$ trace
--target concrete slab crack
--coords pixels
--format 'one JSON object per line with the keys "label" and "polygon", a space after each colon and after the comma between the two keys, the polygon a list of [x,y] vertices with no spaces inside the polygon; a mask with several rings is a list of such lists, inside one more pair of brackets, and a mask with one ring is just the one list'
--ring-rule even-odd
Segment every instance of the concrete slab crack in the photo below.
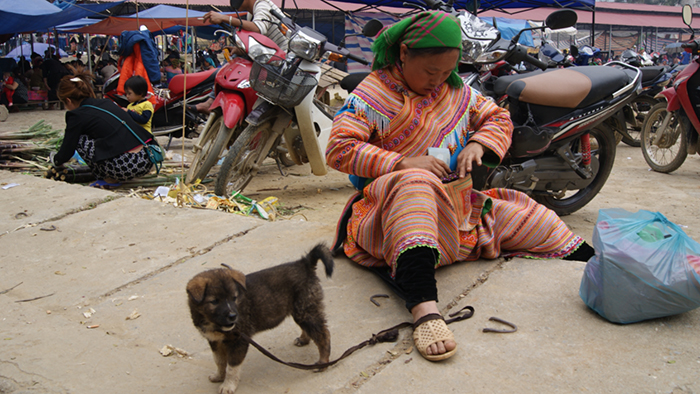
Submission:
{"label": "concrete slab crack", "polygon": [[480,286],[487,281],[492,273],[502,269],[506,259],[500,257],[498,263],[489,269],[487,269],[481,273],[477,279],[468,287],[453,299],[441,312],[443,315],[447,315],[451,309],[458,305],[460,301],[468,295],[472,291]]}
{"label": "concrete slab crack", "polygon": [[183,257],[175,261],[156,270],[150,272],[142,276],[103,294],[92,301],[98,301],[111,296],[125,289],[149,279],[174,267],[178,266],[196,257],[208,253],[215,248],[232,240],[241,237],[258,228],[263,225],[259,225],[244,231],[232,235],[222,239],[206,247],[196,251],[191,252],[189,256]]}
{"label": "concrete slab crack", "polygon": [[35,227],[46,223],[53,222],[60,220],[68,216],[85,211],[93,209],[100,205],[116,200],[124,197],[116,194],[113,196],[108,196],[100,200],[90,202],[82,206],[65,212],[59,215],[49,218],[40,221],[35,223],[28,223],[24,225],[18,227],[13,230],[4,232],[0,234],[0,238],[5,235],[14,232],[27,228]]}
{"label": "concrete slab crack", "polygon": [[[46,384],[49,380],[48,378],[40,374],[23,370],[16,361],[0,360],[0,364],[13,366],[19,373],[26,377],[26,381],[22,381],[17,378],[5,375],[0,375],[0,393],[11,393],[19,389],[27,389],[32,392],[49,392],[46,388]],[[66,390],[54,386],[50,392],[55,393],[58,392],[64,393]]]}

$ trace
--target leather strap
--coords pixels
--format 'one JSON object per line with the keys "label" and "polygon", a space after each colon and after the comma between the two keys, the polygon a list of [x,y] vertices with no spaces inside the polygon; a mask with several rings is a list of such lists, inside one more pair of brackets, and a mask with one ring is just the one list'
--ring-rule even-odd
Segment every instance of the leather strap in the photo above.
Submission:
{"label": "leather strap", "polygon": [[[370,345],[383,342],[397,342],[400,329],[414,326],[413,322],[403,322],[392,327],[381,331],[377,334],[373,334],[371,338],[360,343],[348,349],[337,359],[325,363],[313,364],[303,364],[283,361],[243,333],[239,333],[243,339],[262,353],[269,358],[277,362],[293,368],[307,370],[321,370],[336,364],[356,351]],[[468,319],[472,317],[474,313],[474,308],[470,306],[466,306],[458,311],[449,315],[452,319],[445,320],[446,324]],[[418,320],[416,326],[425,321],[443,318],[438,314],[429,314]],[[463,313],[466,309],[467,313]]]}

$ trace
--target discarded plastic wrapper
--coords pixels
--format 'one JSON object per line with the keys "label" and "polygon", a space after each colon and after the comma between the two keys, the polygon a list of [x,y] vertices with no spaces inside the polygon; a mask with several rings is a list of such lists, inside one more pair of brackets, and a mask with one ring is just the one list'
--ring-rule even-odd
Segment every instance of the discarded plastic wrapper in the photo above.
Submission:
{"label": "discarded plastic wrapper", "polygon": [[167,197],[170,190],[167,186],[160,186],[156,188],[156,189],[153,196],[156,197]]}

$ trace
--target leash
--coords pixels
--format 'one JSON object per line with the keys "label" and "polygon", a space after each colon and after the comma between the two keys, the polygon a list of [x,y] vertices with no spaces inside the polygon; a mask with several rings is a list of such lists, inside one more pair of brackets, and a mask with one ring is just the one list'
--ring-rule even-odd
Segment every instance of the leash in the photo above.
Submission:
{"label": "leash", "polygon": [[[238,333],[244,340],[257,349],[263,354],[269,358],[277,362],[293,368],[307,370],[321,370],[334,365],[355,352],[369,345],[373,345],[384,342],[397,342],[399,334],[399,329],[413,326],[413,322],[403,322],[392,327],[381,331],[377,334],[373,334],[371,338],[349,348],[338,358],[332,361],[326,363],[316,364],[303,364],[283,361],[243,333]],[[449,315],[452,319],[445,320],[446,324],[451,324],[451,323],[468,319],[472,317],[475,309],[471,306],[466,306],[456,312]]]}

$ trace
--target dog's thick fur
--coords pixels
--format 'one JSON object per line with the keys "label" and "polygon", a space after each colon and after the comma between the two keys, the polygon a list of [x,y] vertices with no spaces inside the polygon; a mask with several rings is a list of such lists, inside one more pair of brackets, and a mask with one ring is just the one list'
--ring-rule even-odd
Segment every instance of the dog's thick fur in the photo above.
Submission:
{"label": "dog's thick fur", "polygon": [[330,334],[326,324],[323,302],[323,291],[315,271],[319,259],[323,262],[328,278],[332,275],[334,263],[329,250],[324,244],[318,244],[304,257],[299,260],[245,275],[241,272],[230,268],[213,269],[198,274],[189,281],[187,288],[190,311],[194,325],[209,342],[218,371],[208,378],[213,382],[222,382],[219,394],[232,394],[236,389],[240,380],[239,370],[248,349],[248,343],[240,337],[241,332],[251,337],[256,333],[276,327],[290,314],[303,331],[294,343],[298,346],[307,345],[312,339],[317,346],[320,354],[318,363],[328,362],[330,354]]}

